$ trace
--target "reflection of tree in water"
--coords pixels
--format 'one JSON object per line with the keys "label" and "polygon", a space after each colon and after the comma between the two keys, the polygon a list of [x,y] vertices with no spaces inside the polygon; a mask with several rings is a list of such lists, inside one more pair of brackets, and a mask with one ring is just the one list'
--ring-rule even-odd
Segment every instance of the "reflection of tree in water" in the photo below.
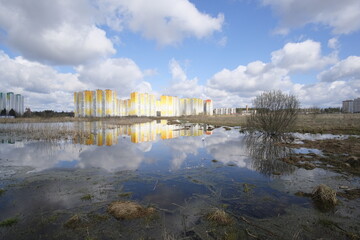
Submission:
{"label": "reflection of tree in water", "polygon": [[280,160],[281,159],[286,157],[291,154],[292,150],[280,143],[282,143],[290,138],[287,136],[268,136],[251,134],[245,137],[245,142],[250,155],[252,158],[252,164],[253,168],[261,173],[266,175],[279,174],[288,174],[292,173],[295,169],[295,167]]}

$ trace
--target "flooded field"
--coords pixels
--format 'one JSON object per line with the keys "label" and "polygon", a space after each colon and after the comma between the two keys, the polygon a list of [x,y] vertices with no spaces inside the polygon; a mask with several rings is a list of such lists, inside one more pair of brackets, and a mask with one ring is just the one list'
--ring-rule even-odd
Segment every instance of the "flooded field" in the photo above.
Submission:
{"label": "flooded field", "polygon": [[[245,134],[238,128],[215,127],[203,124],[177,123],[168,124],[165,120],[153,122],[120,126],[105,124],[101,122],[32,124],[1,124],[0,147],[0,239],[203,239],[360,239],[360,203],[359,194],[360,178],[356,171],[348,170],[359,168],[350,162],[339,171],[334,168],[331,161],[324,161],[330,152],[321,148],[321,143],[312,148],[308,141],[333,139],[346,141],[350,136],[327,135],[293,134],[288,145],[286,140],[269,139]],[[318,206],[311,194],[319,184],[325,184],[338,193],[335,207],[325,209]],[[358,161],[358,153],[354,152],[354,162]]]}

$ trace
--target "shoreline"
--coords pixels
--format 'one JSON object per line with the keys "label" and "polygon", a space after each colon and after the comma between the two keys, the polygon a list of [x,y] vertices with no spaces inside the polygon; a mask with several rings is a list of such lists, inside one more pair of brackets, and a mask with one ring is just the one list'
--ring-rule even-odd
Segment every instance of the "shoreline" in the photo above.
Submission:
{"label": "shoreline", "polygon": [[[150,122],[156,120],[167,120],[171,123],[177,124],[178,123],[187,123],[185,122],[193,123],[208,124],[216,126],[241,127],[246,129],[246,115],[215,115],[211,116],[191,116],[169,117],[107,117],[103,118],[97,117],[87,117],[83,118],[67,117],[56,117],[42,118],[38,117],[30,118],[20,118],[8,119],[6,118],[0,119],[0,124],[13,123],[30,123],[75,122],[87,122],[100,121],[111,124],[120,125],[125,125]],[[300,114],[294,126],[288,129],[288,132],[311,133],[318,133],[323,134],[327,133],[334,134],[339,134],[360,135],[360,114],[310,114],[308,115]]]}

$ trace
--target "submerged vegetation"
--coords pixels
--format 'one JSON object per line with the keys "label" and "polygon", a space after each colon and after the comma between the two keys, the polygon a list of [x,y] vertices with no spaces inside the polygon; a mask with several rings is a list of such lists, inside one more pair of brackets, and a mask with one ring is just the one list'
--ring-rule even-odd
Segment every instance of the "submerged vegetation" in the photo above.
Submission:
{"label": "submerged vegetation", "polygon": [[108,213],[115,217],[115,218],[120,220],[123,219],[132,219],[145,217],[153,214],[156,212],[155,208],[151,207],[146,208],[137,203],[129,201],[117,201],[110,204],[107,209]]}
{"label": "submerged vegetation", "polygon": [[0,222],[0,227],[10,227],[14,225],[18,222],[18,219],[16,218],[9,218]]}
{"label": "submerged vegetation", "polygon": [[215,223],[216,224],[225,226],[226,225],[230,225],[233,221],[229,214],[224,211],[224,210],[216,208],[217,209],[215,209],[207,215],[207,219]]}

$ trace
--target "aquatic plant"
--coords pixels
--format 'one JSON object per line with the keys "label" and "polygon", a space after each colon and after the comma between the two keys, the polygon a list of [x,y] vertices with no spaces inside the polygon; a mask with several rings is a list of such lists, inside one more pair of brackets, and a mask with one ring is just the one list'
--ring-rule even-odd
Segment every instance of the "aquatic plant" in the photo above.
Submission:
{"label": "aquatic plant", "polygon": [[16,218],[9,218],[5,220],[0,222],[0,227],[9,227],[15,225],[18,221],[18,219]]}
{"label": "aquatic plant", "polygon": [[312,193],[312,198],[316,206],[321,210],[329,210],[333,208],[338,202],[338,200],[336,196],[336,191],[335,191],[326,185],[322,184],[316,187],[315,187]]}
{"label": "aquatic plant", "polygon": [[151,215],[155,213],[155,208],[151,207],[146,208],[135,202],[127,201],[115,201],[117,202],[113,202],[107,207],[107,212],[113,216],[117,219],[132,219],[145,217]]}
{"label": "aquatic plant", "polygon": [[227,214],[224,210],[216,208],[217,209],[215,209],[207,215],[207,219],[219,225],[221,225],[223,226],[232,224],[233,221],[229,214]]}

